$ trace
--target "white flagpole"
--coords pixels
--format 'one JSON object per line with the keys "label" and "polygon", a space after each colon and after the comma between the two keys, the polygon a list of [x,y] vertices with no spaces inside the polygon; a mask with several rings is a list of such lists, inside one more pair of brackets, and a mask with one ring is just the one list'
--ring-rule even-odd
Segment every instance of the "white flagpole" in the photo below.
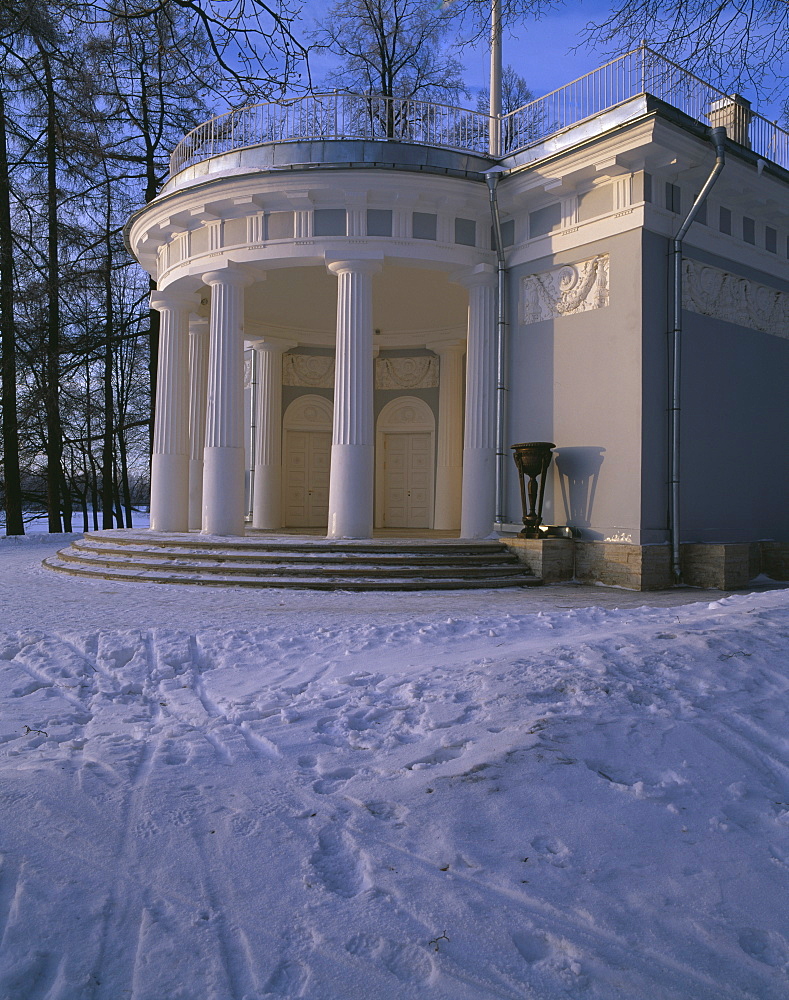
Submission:
{"label": "white flagpole", "polygon": [[496,157],[501,157],[502,70],[502,43],[501,0],[492,0],[491,15],[490,68],[490,113],[489,154]]}

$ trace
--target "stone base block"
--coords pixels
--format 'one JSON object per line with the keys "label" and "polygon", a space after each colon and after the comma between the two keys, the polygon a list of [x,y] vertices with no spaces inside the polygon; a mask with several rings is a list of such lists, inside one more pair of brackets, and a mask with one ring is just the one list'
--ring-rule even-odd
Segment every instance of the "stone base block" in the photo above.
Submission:
{"label": "stone base block", "polygon": [[666,544],[644,545],[614,542],[575,541],[575,578],[581,582],[597,582],[639,591],[665,589],[671,586],[670,547]]}
{"label": "stone base block", "polygon": [[520,561],[528,567],[529,571],[547,583],[559,582],[574,579],[574,540],[569,538],[528,539],[517,537],[500,538],[502,543],[516,553]]}
{"label": "stone base block", "polygon": [[680,555],[683,582],[690,586],[724,590],[745,587],[750,579],[758,573],[758,568],[751,563],[751,545],[747,543],[686,543],[681,546]]}
{"label": "stone base block", "polygon": [[763,541],[758,544],[760,552],[760,570],[773,580],[780,581],[789,580],[789,542]]}
{"label": "stone base block", "polygon": [[[533,574],[548,584],[572,579],[586,583],[598,583],[640,591],[667,589],[673,585],[670,545],[664,543],[644,545],[559,538],[531,539],[509,537],[500,539],[501,543],[512,549]],[[746,587],[750,580],[762,573],[775,580],[789,580],[789,542],[762,541],[749,543],[685,543],[681,546],[682,578],[686,585],[707,589],[733,590]]]}

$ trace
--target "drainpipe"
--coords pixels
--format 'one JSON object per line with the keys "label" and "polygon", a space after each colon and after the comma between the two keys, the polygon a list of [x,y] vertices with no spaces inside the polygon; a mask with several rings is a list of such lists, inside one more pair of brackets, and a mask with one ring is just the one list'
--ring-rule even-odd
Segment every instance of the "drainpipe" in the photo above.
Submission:
{"label": "drainpipe", "polygon": [[680,537],[680,393],[682,318],[682,242],[697,214],[724,167],[726,127],[711,128],[711,137],[716,153],[715,165],[672,242],[673,284],[673,315],[671,379],[671,405],[669,413],[670,433],[670,537],[672,549],[672,570],[675,584],[681,582]]}
{"label": "drainpipe", "polygon": [[250,461],[249,484],[249,498],[248,509],[246,517],[251,522],[253,516],[254,500],[254,485],[256,460],[257,418],[257,392],[258,352],[252,348],[251,355],[250,385],[251,399],[251,418],[249,431]]}
{"label": "drainpipe", "polygon": [[505,502],[505,462],[506,458],[504,438],[505,432],[507,386],[505,381],[506,363],[506,262],[502,242],[499,210],[497,196],[497,184],[505,168],[497,165],[484,173],[488,187],[490,207],[496,246],[497,262],[497,331],[496,338],[497,360],[496,425],[496,480],[495,523],[500,524],[505,522],[504,506]]}

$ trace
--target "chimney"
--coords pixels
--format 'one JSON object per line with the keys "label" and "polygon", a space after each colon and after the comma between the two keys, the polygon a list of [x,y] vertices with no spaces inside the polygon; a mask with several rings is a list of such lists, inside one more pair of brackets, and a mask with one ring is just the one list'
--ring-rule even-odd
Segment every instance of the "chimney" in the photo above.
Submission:
{"label": "chimney", "polygon": [[751,148],[749,136],[749,125],[752,117],[751,103],[739,94],[732,94],[711,103],[708,117],[712,128],[724,126],[729,139],[746,147]]}

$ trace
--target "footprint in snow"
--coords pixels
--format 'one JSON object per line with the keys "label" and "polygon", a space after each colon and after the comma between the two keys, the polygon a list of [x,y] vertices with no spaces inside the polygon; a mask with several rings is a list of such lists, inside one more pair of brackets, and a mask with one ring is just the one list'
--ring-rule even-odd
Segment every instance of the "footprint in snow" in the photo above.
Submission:
{"label": "footprint in snow", "polygon": [[531,841],[531,847],[542,856],[543,859],[556,867],[562,868],[567,866],[567,860],[571,853],[568,847],[560,840],[543,835],[539,835]]}
{"label": "footprint in snow", "polygon": [[458,758],[462,754],[465,744],[458,746],[443,747],[428,756],[406,765],[406,769],[413,770],[419,770],[445,763]]}
{"label": "footprint in snow", "polygon": [[397,979],[406,984],[410,983],[415,984],[423,982],[432,976],[434,968],[434,963],[431,957],[424,949],[412,944],[403,945],[391,942],[386,942],[382,956],[384,965]]}
{"label": "footprint in snow", "polygon": [[353,768],[345,767],[324,773],[321,778],[313,783],[313,790],[318,794],[329,794],[337,790],[350,779],[355,776],[356,772]]}
{"label": "footprint in snow", "polygon": [[379,953],[383,948],[385,941],[376,935],[365,933],[358,933],[351,938],[345,945],[346,950],[352,955],[362,958],[368,959],[373,957]]}
{"label": "footprint in snow", "polygon": [[302,996],[309,978],[309,970],[301,963],[294,960],[287,960],[279,964],[270,977],[265,987],[266,995],[270,995],[290,997],[297,997]]}
{"label": "footprint in snow", "polygon": [[528,963],[535,963],[545,958],[550,954],[551,950],[545,938],[540,935],[530,932],[518,932],[513,935],[513,942],[517,950],[523,959]]}
{"label": "footprint in snow", "polygon": [[310,859],[313,868],[327,890],[342,898],[353,898],[369,886],[369,881],[365,866],[356,845],[346,833],[327,828],[319,834],[318,846]]}
{"label": "footprint in snow", "polygon": [[766,931],[754,928],[742,928],[738,936],[738,942],[742,950],[748,955],[758,961],[772,967],[785,967],[789,961],[789,944],[781,935],[773,931]]}

